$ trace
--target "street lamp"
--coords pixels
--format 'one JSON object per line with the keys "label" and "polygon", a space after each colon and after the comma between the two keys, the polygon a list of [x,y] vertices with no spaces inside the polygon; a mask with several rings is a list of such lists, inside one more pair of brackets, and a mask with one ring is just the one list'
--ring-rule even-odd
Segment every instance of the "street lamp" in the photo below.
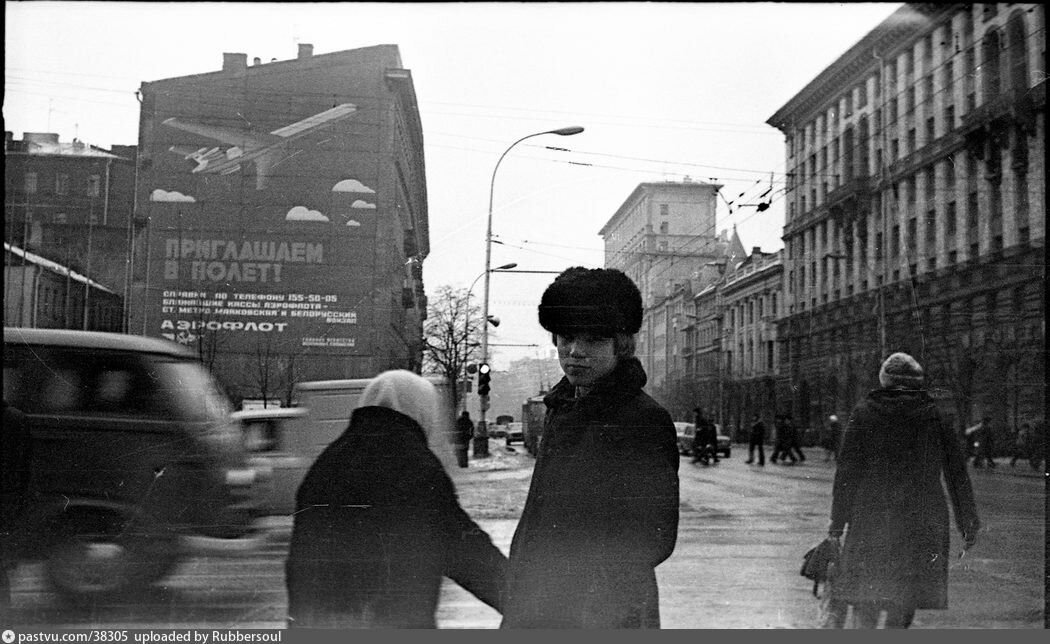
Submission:
{"label": "street lamp", "polygon": [[[494,168],[490,183],[490,195],[485,243],[486,247],[485,259],[483,307],[483,319],[487,321],[489,317],[489,292],[491,267],[492,223],[494,188],[495,179],[499,166],[508,153],[519,143],[533,137],[549,134],[553,134],[561,136],[570,136],[583,132],[584,128],[580,126],[567,127],[530,134],[519,139],[506,148],[499,158]],[[488,326],[487,322],[483,325],[482,346],[482,363],[489,363],[488,346]],[[479,424],[484,430],[487,426],[485,422],[489,400],[487,395],[480,398],[480,413]]]}

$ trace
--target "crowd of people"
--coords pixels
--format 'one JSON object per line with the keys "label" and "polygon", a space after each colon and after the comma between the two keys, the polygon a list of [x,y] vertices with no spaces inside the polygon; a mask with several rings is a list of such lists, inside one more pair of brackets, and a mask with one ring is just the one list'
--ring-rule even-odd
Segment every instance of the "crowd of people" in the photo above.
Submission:
{"label": "crowd of people", "polygon": [[[619,270],[573,268],[563,271],[544,292],[538,308],[539,324],[550,333],[564,376],[545,397],[547,415],[527,497],[507,555],[461,507],[442,455],[449,452],[434,385],[415,373],[395,369],[377,375],[365,389],[345,431],[316,459],[298,490],[286,572],[289,628],[435,628],[441,578],[449,577],[502,614],[502,628],[659,628],[661,623],[656,568],[675,551],[679,517],[679,450],[670,413],[642,390],[648,378],[635,354],[635,336],[642,323],[642,300],[637,286]],[[832,414],[820,442],[827,459],[837,459],[827,537],[840,552],[824,627],[843,628],[850,606],[859,627],[874,627],[884,612],[886,627],[908,628],[917,610],[946,608],[950,509],[967,548],[975,544],[980,523],[961,444],[926,391],[922,367],[910,354],[894,353],[880,366],[879,385],[853,409],[844,425]],[[775,414],[771,463],[800,464],[807,460],[791,413]],[[696,408],[697,459],[718,463],[715,424]],[[976,467],[995,464],[988,418],[971,432]],[[748,464],[765,465],[766,425],[757,413],[749,426]],[[463,412],[452,441],[458,467],[465,466],[473,421]],[[1030,454],[1042,430],[1023,425],[1017,437],[1013,462]],[[14,468],[4,468],[5,523],[16,515]],[[5,406],[5,425],[19,420]]]}

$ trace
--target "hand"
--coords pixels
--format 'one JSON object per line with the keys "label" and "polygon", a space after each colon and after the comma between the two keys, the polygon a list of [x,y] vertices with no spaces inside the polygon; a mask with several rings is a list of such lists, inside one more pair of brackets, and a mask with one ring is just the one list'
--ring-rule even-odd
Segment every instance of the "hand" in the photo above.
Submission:
{"label": "hand", "polygon": [[977,538],[977,530],[976,529],[964,532],[963,537],[964,544],[963,547],[964,551],[968,551],[970,549],[975,545]]}

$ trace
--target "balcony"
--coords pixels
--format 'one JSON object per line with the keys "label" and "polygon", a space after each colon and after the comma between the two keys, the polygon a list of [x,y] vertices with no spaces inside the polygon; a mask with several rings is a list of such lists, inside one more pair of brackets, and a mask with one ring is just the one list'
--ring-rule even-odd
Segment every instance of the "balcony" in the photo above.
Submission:
{"label": "balcony", "polygon": [[1024,90],[1012,90],[1004,92],[962,116],[960,133],[965,135],[986,127],[1000,120],[1022,124],[1034,131],[1035,118],[1045,105],[1045,80],[1032,88]]}

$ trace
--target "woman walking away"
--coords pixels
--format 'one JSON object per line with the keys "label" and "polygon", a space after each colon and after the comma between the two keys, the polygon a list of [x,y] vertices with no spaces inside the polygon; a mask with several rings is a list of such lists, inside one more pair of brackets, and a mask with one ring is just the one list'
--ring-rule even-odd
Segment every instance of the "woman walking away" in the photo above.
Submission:
{"label": "woman walking away", "polygon": [[[505,582],[505,557],[459,506],[453,484],[435,453],[445,452],[447,446],[438,444],[446,429],[439,426],[438,395],[432,384],[414,373],[400,370],[380,373],[366,388],[345,432],[322,452],[299,488],[286,574],[289,608],[288,627],[315,628],[433,628],[442,576],[448,576],[496,610],[502,610],[501,592]],[[428,436],[435,445],[428,448]]]}
{"label": "woman walking away", "polygon": [[952,429],[945,423],[924,387],[924,373],[918,362],[907,353],[894,353],[883,363],[879,375],[880,388],[873,391],[854,408],[844,433],[834,480],[829,539],[837,540],[846,529],[841,561],[832,582],[832,595],[826,627],[843,628],[849,604],[854,607],[854,618],[860,628],[875,628],[882,611],[886,612],[885,628],[909,628],[917,609],[946,609],[948,604],[949,516],[941,478],[946,481],[956,523],[967,549],[974,545],[979,522],[965,460]]}

